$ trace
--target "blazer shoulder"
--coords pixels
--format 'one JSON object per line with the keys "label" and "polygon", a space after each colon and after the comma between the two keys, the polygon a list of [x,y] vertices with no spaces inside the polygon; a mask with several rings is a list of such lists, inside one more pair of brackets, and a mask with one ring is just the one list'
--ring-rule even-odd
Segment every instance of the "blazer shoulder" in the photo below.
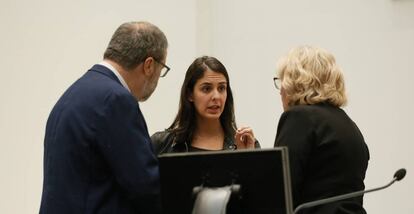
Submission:
{"label": "blazer shoulder", "polygon": [[317,111],[316,109],[318,108],[317,105],[296,105],[291,107],[285,112],[308,112]]}
{"label": "blazer shoulder", "polygon": [[173,138],[173,134],[169,131],[167,130],[163,130],[165,131],[159,131],[155,133],[151,136],[151,140],[156,154],[160,154],[164,149],[166,147],[172,143]]}
{"label": "blazer shoulder", "polygon": [[291,118],[293,117],[299,119],[299,118],[304,119],[310,119],[310,117],[312,112],[315,112],[314,107],[310,105],[297,105],[291,107],[286,111],[282,114],[281,118]]}
{"label": "blazer shoulder", "polygon": [[282,114],[286,115],[293,116],[305,119],[305,118],[313,120],[317,118],[329,116],[330,115],[334,112],[338,112],[338,108],[339,110],[340,108],[325,104],[314,104],[312,105],[298,105],[290,107],[287,111]]}
{"label": "blazer shoulder", "polygon": [[151,137],[152,142],[155,143],[160,143],[166,140],[171,133],[169,131],[165,130],[166,131],[159,131],[154,133]]}

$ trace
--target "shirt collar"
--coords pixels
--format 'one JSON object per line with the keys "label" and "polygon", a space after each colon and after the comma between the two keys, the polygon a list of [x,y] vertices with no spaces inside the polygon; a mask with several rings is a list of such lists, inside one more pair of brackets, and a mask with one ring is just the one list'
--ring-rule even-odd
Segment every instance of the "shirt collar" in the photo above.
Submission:
{"label": "shirt collar", "polygon": [[120,71],[118,71],[109,63],[105,61],[101,61],[103,62],[97,63],[99,64],[105,67],[106,67],[112,71],[117,77],[121,83],[124,87],[125,88],[130,92],[131,92],[131,91],[123,78],[119,72]]}

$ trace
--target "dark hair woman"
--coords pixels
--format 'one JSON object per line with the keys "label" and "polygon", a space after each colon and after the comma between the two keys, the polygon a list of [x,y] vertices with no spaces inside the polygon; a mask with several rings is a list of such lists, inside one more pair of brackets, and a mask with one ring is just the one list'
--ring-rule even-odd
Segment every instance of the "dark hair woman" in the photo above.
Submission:
{"label": "dark hair woman", "polygon": [[220,61],[213,57],[205,56],[196,59],[188,68],[181,90],[179,109],[176,118],[167,130],[155,133],[151,138],[157,154],[176,152],[206,151],[223,150],[230,150],[260,147],[254,136],[252,129],[249,127],[242,127],[238,129],[235,122],[233,96],[230,85],[229,77],[226,69]]}

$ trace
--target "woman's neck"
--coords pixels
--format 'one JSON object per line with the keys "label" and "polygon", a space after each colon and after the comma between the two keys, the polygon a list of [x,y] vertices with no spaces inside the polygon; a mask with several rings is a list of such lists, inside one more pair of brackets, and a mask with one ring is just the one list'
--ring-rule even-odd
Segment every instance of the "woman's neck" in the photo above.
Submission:
{"label": "woman's neck", "polygon": [[194,132],[192,141],[191,145],[194,147],[203,149],[212,150],[221,150],[223,147],[224,140],[225,136],[224,131],[221,125],[220,120],[204,120],[198,119],[196,128]]}

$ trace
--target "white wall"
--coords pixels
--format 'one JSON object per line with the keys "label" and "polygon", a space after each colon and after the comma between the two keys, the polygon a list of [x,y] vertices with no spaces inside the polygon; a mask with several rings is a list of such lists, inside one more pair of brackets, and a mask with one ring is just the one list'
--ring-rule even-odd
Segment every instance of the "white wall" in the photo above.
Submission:
{"label": "white wall", "polygon": [[203,54],[210,54],[219,58],[229,70],[234,95],[238,124],[248,124],[254,128],[256,136],[264,147],[272,147],[278,119],[282,111],[278,93],[272,83],[277,58],[298,44],[314,44],[332,51],[345,72],[349,97],[349,106],[345,109],[357,123],[363,132],[372,153],[365,185],[369,188],[384,184],[391,178],[395,169],[405,166],[408,170],[407,178],[389,189],[366,195],[366,207],[369,213],[414,213],[414,207],[408,191],[414,189],[412,174],[414,159],[411,155],[413,148],[411,135],[414,116],[410,111],[413,107],[414,76],[411,64],[414,57],[414,0],[354,0],[340,1],[324,0],[256,1],[210,0],[148,1],[138,0],[102,1],[2,0],[0,10],[1,37],[0,42],[1,81],[0,88],[0,141],[2,148],[0,152],[0,213],[37,213],[39,208],[42,184],[43,137],[46,120],[51,109],[64,90],[96,62],[100,62],[104,50],[114,30],[123,22],[134,20],[147,20],[159,26],[166,34],[170,44],[167,63],[172,69],[166,78],[160,80],[158,88],[149,101],[141,104],[151,133],[165,128],[172,122],[178,107],[179,90],[187,68],[194,58]]}
{"label": "white wall", "polygon": [[[195,3],[191,0],[169,1],[154,0],[150,1],[124,0],[115,1],[95,0],[85,1],[81,0],[67,1],[45,0],[2,0],[0,10],[0,62],[1,68],[0,101],[0,170],[0,213],[36,213],[39,209],[43,177],[43,145],[44,129],[49,112],[65,89],[95,63],[102,60],[103,53],[115,29],[123,22],[137,20],[147,20],[159,26],[166,34],[170,43],[167,63],[172,69],[167,78],[159,81],[159,88],[154,97],[154,111],[147,111],[147,117],[157,118],[160,127],[166,124],[162,118],[175,114],[178,85],[189,62],[195,57],[196,41]],[[172,103],[171,111],[166,108],[167,103]],[[150,118],[148,122],[155,123]]]}

